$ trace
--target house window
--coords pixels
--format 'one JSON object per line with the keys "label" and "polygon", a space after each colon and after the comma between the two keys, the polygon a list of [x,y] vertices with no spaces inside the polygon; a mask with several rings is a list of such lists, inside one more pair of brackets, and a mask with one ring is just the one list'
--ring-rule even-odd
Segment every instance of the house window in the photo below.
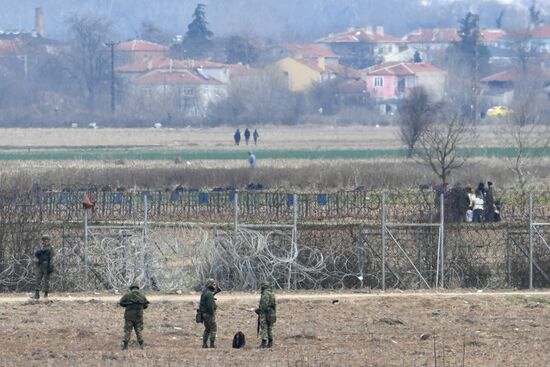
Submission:
{"label": "house window", "polygon": [[383,87],[384,81],[383,77],[375,77],[374,80],[374,87]]}
{"label": "house window", "polygon": [[192,88],[185,88],[184,91],[185,96],[193,96],[195,93],[194,89]]}

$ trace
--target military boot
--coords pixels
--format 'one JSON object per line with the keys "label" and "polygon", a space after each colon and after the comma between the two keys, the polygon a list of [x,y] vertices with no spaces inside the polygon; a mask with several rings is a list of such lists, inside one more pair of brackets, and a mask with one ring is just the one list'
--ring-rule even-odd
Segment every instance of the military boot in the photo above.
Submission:
{"label": "military boot", "polygon": [[215,343],[215,341],[214,340],[210,340],[210,348],[216,348]]}
{"label": "military boot", "polygon": [[40,290],[35,290],[35,292],[33,298],[37,300],[40,298],[39,291]]}
{"label": "military boot", "polygon": [[122,350],[127,350],[128,348],[128,341],[123,341]]}
{"label": "military boot", "polygon": [[44,298],[48,298],[48,291],[45,291],[44,294]]}
{"label": "military boot", "polygon": [[267,348],[271,348],[273,344],[273,339],[271,338],[268,339]]}
{"label": "military boot", "polygon": [[203,349],[207,349],[208,347],[208,346],[206,341],[203,341],[202,346]]}
{"label": "military boot", "polygon": [[142,351],[144,348],[144,341],[139,341],[139,346]]}
{"label": "military boot", "polygon": [[260,344],[259,348],[267,348],[267,340],[263,339],[262,338],[261,346]]}

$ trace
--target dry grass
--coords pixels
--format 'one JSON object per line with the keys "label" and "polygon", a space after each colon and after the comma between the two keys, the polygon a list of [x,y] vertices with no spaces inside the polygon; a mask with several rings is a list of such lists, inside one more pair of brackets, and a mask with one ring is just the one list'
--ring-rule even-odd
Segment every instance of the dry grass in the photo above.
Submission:
{"label": "dry grass", "polygon": [[[550,309],[547,296],[485,296],[476,294],[447,296],[411,294],[407,295],[360,297],[328,296],[316,298],[314,293],[300,299],[295,297],[284,299],[279,292],[278,319],[275,329],[275,347],[271,350],[258,350],[255,336],[256,318],[250,309],[256,306],[258,296],[224,294],[218,295],[218,350],[200,350],[201,325],[194,323],[194,311],[199,299],[163,300],[153,298],[152,306],[145,313],[145,350],[140,352],[134,340],[128,352],[119,351],[122,332],[122,309],[111,300],[73,301],[57,301],[35,304],[3,303],[0,314],[3,327],[0,331],[0,347],[2,351],[2,366],[71,366],[76,365],[101,366],[320,366],[434,366],[434,339],[438,366],[543,366],[550,362],[550,356],[547,351]],[[241,329],[247,337],[247,346],[241,350],[230,349],[232,335]],[[334,305],[332,299],[340,299]]]}
{"label": "dry grass", "polygon": [[[59,188],[66,186],[101,187],[105,185],[116,186],[121,185],[127,188],[147,188],[155,190],[174,187],[179,184],[187,187],[206,188],[233,186],[240,189],[250,182],[260,182],[270,189],[303,190],[326,190],[353,189],[361,185],[367,188],[409,188],[424,184],[432,185],[439,182],[429,168],[409,160],[384,159],[360,161],[328,160],[266,160],[258,162],[258,169],[253,171],[248,168],[248,162],[244,161],[190,161],[179,164],[169,161],[111,161],[107,162],[95,161],[65,161],[61,162],[49,161],[0,161],[0,183],[4,189],[11,187],[28,188],[35,182],[44,187],[53,186]],[[516,179],[503,160],[486,158],[478,160],[454,173],[450,180],[452,184],[459,182],[475,185],[479,182],[490,180],[494,182],[501,188],[515,186]],[[550,160],[546,158],[530,162],[527,168],[529,178],[535,186],[546,187],[550,179],[550,172],[547,168]]]}
{"label": "dry grass", "polygon": [[[236,147],[233,142],[234,127],[217,127],[205,129],[193,128],[133,129],[117,129],[111,128],[101,129],[26,129],[14,128],[2,129],[0,136],[0,146],[25,148],[83,146],[110,146],[115,147],[134,146],[186,150],[246,149],[242,138],[241,147]],[[386,149],[404,147],[398,136],[398,128],[393,126],[376,128],[371,126],[356,125],[348,126],[307,125],[293,126],[275,126],[269,125],[259,127],[260,139],[257,149]],[[505,145],[496,126],[479,126],[479,136],[471,141],[469,147],[497,147]],[[242,133],[245,127],[241,127]]]}

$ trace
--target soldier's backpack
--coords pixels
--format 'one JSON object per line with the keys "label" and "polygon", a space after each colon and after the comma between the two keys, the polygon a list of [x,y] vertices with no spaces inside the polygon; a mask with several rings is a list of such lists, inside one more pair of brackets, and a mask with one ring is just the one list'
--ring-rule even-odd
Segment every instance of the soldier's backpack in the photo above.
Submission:
{"label": "soldier's backpack", "polygon": [[240,348],[244,347],[246,342],[245,341],[245,334],[240,331],[238,331],[234,336],[232,344],[232,347],[237,349]]}

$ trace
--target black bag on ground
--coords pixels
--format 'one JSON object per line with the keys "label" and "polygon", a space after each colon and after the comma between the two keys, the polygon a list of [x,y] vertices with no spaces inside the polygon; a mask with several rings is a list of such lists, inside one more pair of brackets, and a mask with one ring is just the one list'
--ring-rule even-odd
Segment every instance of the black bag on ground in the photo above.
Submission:
{"label": "black bag on ground", "polygon": [[234,336],[232,344],[232,347],[237,349],[240,348],[244,347],[246,342],[245,341],[245,334],[240,331],[238,331]]}
{"label": "black bag on ground", "polygon": [[203,316],[201,311],[199,310],[201,309],[197,309],[196,316],[196,323],[202,323],[203,321]]}

